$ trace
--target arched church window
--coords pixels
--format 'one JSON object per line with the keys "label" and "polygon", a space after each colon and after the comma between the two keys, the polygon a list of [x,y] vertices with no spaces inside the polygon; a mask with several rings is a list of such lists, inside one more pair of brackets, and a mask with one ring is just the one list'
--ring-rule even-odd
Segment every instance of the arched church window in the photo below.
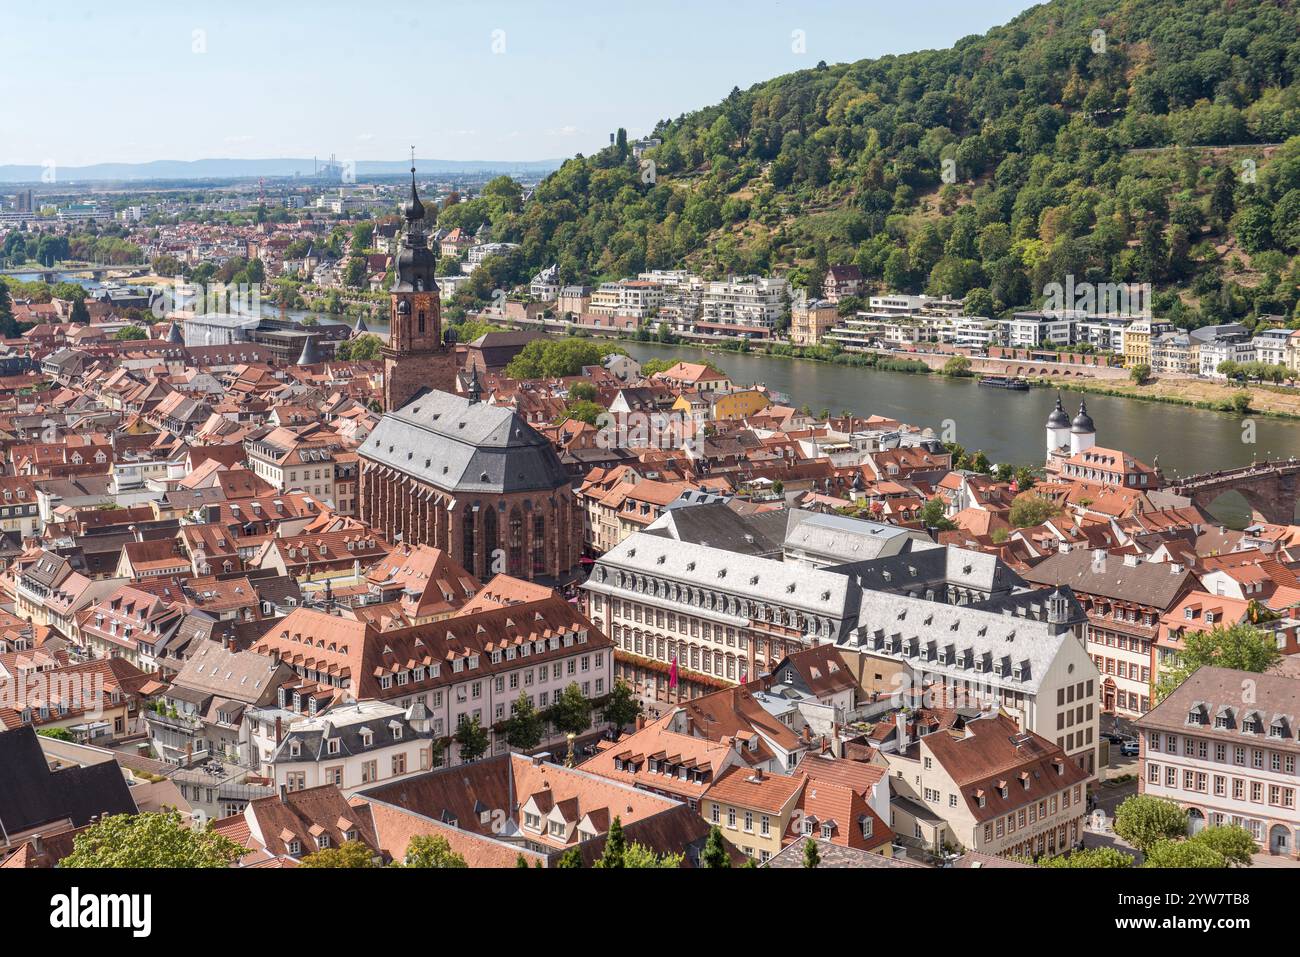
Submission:
{"label": "arched church window", "polygon": [[462,563],[465,569],[475,575],[476,564],[475,559],[476,554],[475,541],[475,515],[473,511],[466,511],[462,526],[463,544],[463,558]]}
{"label": "arched church window", "polygon": [[509,521],[509,574],[518,577],[523,575],[523,518],[521,510],[517,506],[511,510]]}
{"label": "arched church window", "polygon": [[[539,511],[533,514],[531,549],[532,547],[532,568],[534,576],[545,574],[546,569],[545,560],[545,519],[543,514]],[[525,509],[529,508],[530,503],[525,502]]]}
{"label": "arched church window", "polygon": [[483,543],[485,559],[488,563],[488,572],[494,572],[497,568],[497,554],[499,545],[498,536],[498,522],[496,509],[488,508],[483,511]]}

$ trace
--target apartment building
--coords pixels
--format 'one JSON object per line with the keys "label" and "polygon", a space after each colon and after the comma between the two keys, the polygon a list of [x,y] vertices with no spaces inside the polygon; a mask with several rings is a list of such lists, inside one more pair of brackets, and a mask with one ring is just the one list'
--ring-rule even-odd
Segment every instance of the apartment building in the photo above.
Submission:
{"label": "apartment building", "polygon": [[[490,753],[505,753],[504,724],[522,693],[542,712],[555,703],[568,685],[575,684],[587,699],[600,698],[613,688],[613,649],[610,640],[574,606],[552,592],[547,597],[499,608],[478,609],[434,622],[380,630],[378,624],[300,608],[278,622],[252,648],[290,665],[300,678],[334,690],[343,701],[375,700],[398,705],[404,712],[419,700],[428,711],[432,735],[438,739],[453,735],[462,722],[477,719],[491,736]],[[460,763],[458,745],[451,743],[441,758],[451,764]],[[563,739],[549,728],[547,742]]]}
{"label": "apartment building", "polygon": [[940,706],[961,706],[1003,711],[1015,719],[1022,730],[1035,732],[1053,742],[1090,777],[1096,770],[1098,739],[1097,696],[1102,677],[1084,647],[1083,632],[1087,617],[1069,587],[1034,588],[994,556],[949,547],[924,550],[841,567],[864,590],[856,623],[839,642],[842,653],[862,655],[867,659],[860,667],[866,690],[889,694],[922,693]]}
{"label": "apartment building", "polygon": [[279,491],[298,489],[325,502],[334,503],[337,498],[336,482],[337,458],[343,452],[342,443],[335,434],[319,427],[297,430],[286,427],[277,427],[258,438],[249,438],[244,444],[249,464],[253,472]]}
{"label": "apartment building", "polygon": [[826,334],[835,327],[839,320],[838,310],[835,301],[818,299],[806,300],[792,302],[789,337],[792,344],[803,346],[819,345]]}
{"label": "apartment building", "polygon": [[1176,563],[1142,562],[1134,555],[1112,556],[1103,550],[1074,549],[1051,556],[1023,573],[1026,580],[1046,585],[1068,584],[1088,615],[1084,636],[1087,650],[1100,674],[1096,703],[1102,711],[1131,719],[1149,711],[1154,700],[1155,677],[1155,650],[1162,628],[1162,617],[1196,587],[1196,574]]}
{"label": "apartment building", "polygon": [[1244,827],[1266,852],[1297,858],[1300,844],[1300,813],[1297,809],[1296,757],[1300,752],[1296,722],[1300,709],[1300,682],[1289,676],[1253,673],[1203,666],[1136,723],[1140,733],[1139,786],[1141,793],[1174,801],[1187,810],[1192,834],[1206,826],[1230,824]]}
{"label": "apartment building", "polygon": [[348,796],[357,790],[433,769],[438,748],[427,708],[419,701],[406,708],[380,701],[364,701],[330,708],[326,713],[300,719],[283,729],[283,736],[268,761],[263,760],[260,774],[290,792],[331,784]]}
{"label": "apartment building", "polygon": [[665,703],[698,696],[768,671],[790,653],[818,643],[838,640],[856,617],[858,593],[845,575],[641,532],[628,537],[600,558],[584,586],[595,627],[609,632],[617,650],[621,676],[642,689],[647,700]]}
{"label": "apartment building", "polygon": [[737,336],[745,338],[766,338],[772,335],[785,307],[789,292],[788,281],[779,277],[758,277],[750,276],[705,283],[701,294],[701,313],[695,327],[699,331],[715,335]]}
{"label": "apartment building", "polygon": [[887,755],[894,798],[892,827],[901,837],[932,852],[957,849],[1010,858],[1052,856],[1080,846],[1083,836],[1088,772],[1067,758],[1063,750],[1042,736],[1022,729],[1010,716],[998,715],[966,721],[960,729],[934,731]]}

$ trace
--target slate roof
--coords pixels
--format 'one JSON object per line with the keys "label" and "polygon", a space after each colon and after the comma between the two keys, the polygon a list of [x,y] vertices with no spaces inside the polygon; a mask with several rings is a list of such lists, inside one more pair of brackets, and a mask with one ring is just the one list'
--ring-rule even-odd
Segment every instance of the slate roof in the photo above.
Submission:
{"label": "slate roof", "polygon": [[1031,582],[1055,585],[1069,585],[1074,591],[1153,607],[1163,611],[1170,607],[1182,592],[1196,584],[1196,575],[1169,563],[1140,562],[1135,565],[1127,564],[1122,556],[1109,555],[1097,563],[1091,550],[1077,549],[1069,552],[1052,555],[1026,571],[1023,578]]}
{"label": "slate roof", "polygon": [[[1065,641],[1077,641],[1070,627],[971,605],[950,604],[882,592],[868,595],[862,603],[856,628],[840,646],[858,649],[899,660],[915,662],[927,672],[942,673],[968,680],[976,675],[978,680],[1035,693]],[[1072,622],[1081,614],[1076,601],[1069,595]]]}
{"label": "slate roof", "polygon": [[[929,544],[928,536],[916,530],[839,515],[792,509],[788,511],[785,539],[785,549],[837,557],[846,562],[877,558],[887,554],[891,555]],[[909,546],[909,541],[918,543]]]}
{"label": "slate roof", "polygon": [[395,469],[443,490],[468,493],[550,492],[569,484],[569,477],[550,442],[508,408],[481,402],[471,403],[467,398],[432,390],[417,397],[400,409],[386,413],[358,451],[361,457]]}
{"label": "slate roof", "polygon": [[126,813],[136,814],[137,808],[119,766],[115,760],[84,766],[69,767],[52,772],[39,744],[34,727],[26,726],[0,734],[0,766],[3,770],[4,786],[0,788],[0,824],[6,834],[13,835],[47,823],[70,819],[74,827],[84,826],[95,815]]}
{"label": "slate roof", "polygon": [[[700,588],[706,593],[721,593],[729,611],[713,610],[714,618],[725,618],[727,614],[746,619],[746,602],[800,609],[832,622],[836,630],[853,616],[860,592],[848,576],[799,565],[687,542],[666,541],[660,536],[636,532],[600,558],[584,588],[612,595],[633,587],[638,577],[670,583],[662,596],[657,597],[648,585],[641,600],[680,609],[685,590]],[[726,596],[737,596],[741,601],[725,601]]]}
{"label": "slate roof", "polygon": [[[1200,668],[1153,709],[1136,722],[1139,728],[1192,734],[1236,745],[1254,745],[1292,753],[1300,752],[1300,680],[1285,674],[1257,674],[1231,669],[1205,666]],[[1193,724],[1188,720],[1195,709],[1205,723]],[[1258,731],[1246,730],[1251,719],[1258,722]],[[1248,700],[1244,691],[1248,683],[1251,694]],[[1219,727],[1221,718],[1226,727]]]}
{"label": "slate roof", "polygon": [[[428,715],[422,702],[418,701],[408,710],[378,701],[365,701],[336,708],[323,715],[294,723],[285,731],[283,739],[271,759],[271,763],[314,763],[360,755],[381,750],[395,743],[429,738],[431,733],[417,731],[411,724],[412,720],[427,719]],[[328,752],[327,743],[331,739],[339,741],[337,753]],[[370,744],[366,745],[363,733],[367,729],[370,733]]]}
{"label": "slate roof", "polygon": [[671,507],[646,529],[655,535],[712,547],[745,555],[776,558],[780,556],[785,524],[784,511],[770,511],[744,515],[731,508],[724,502],[705,502]]}

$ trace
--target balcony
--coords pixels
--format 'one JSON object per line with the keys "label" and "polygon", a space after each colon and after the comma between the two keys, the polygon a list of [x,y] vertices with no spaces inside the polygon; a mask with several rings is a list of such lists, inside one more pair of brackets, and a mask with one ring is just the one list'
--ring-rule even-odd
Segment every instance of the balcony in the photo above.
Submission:
{"label": "balcony", "polygon": [[163,714],[151,710],[147,710],[142,713],[146,723],[178,731],[187,734],[192,734],[201,730],[204,722],[197,716]]}

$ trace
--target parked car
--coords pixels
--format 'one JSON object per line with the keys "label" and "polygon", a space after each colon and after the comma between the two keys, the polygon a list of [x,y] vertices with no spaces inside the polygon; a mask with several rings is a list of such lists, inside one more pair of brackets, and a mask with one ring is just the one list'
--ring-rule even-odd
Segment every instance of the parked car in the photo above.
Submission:
{"label": "parked car", "polygon": [[1123,742],[1120,746],[1120,753],[1124,756],[1137,756],[1140,750],[1138,742],[1130,740]]}

